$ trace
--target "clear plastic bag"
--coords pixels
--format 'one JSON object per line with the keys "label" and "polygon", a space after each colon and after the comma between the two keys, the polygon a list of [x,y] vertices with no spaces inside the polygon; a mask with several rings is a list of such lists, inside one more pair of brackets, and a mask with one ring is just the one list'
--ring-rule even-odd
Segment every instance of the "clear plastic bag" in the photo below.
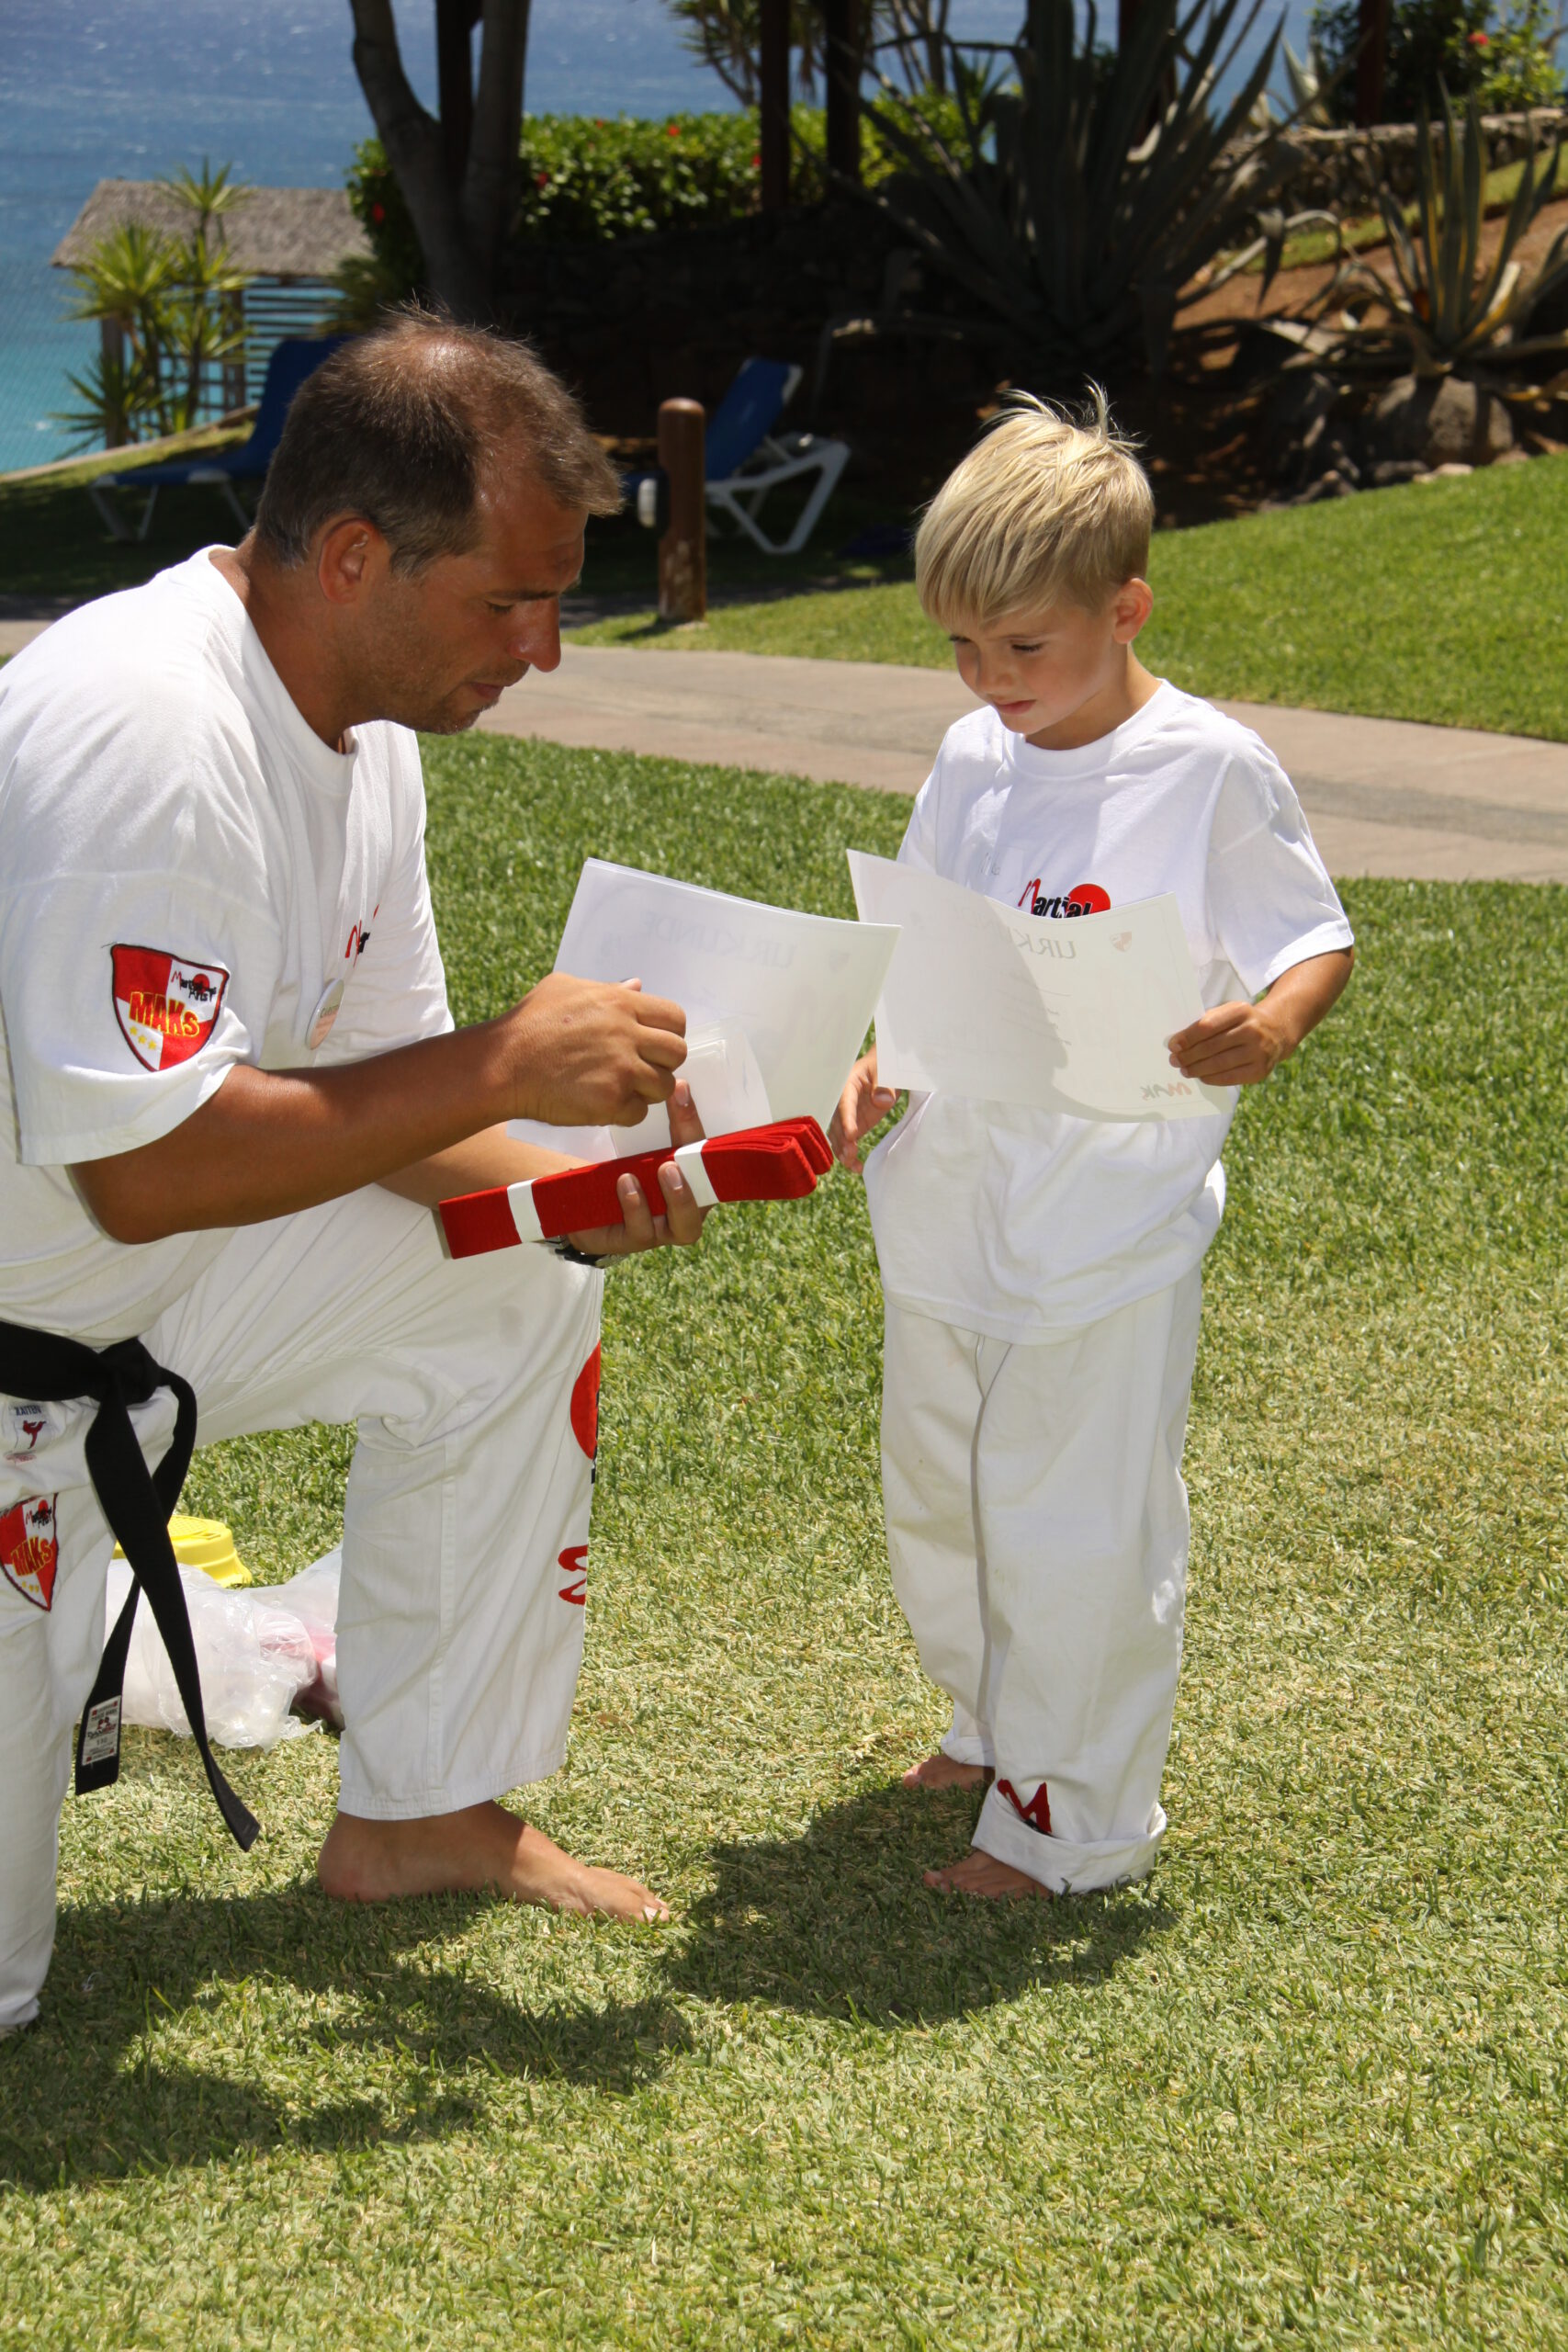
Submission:
{"label": "clear plastic bag", "polygon": [[280,1606],[292,1611],[303,1623],[311,1641],[316,1665],[315,1679],[299,1693],[295,1704],[301,1714],[321,1718],[341,1729],[343,1719],[338,1690],[336,1654],[336,1630],[342,1556],[340,1545],[283,1585],[271,1589],[270,1597]]}
{"label": "clear plastic bag", "polygon": [[[180,1569],[197,1655],[209,1736],[215,1747],[266,1747],[308,1729],[290,1713],[296,1700],[317,1680],[319,1669],[316,1645],[298,1611],[279,1600],[277,1589],[225,1590],[198,1570]],[[189,1736],[189,1727],[164,1644],[144,1595],[138,1607],[127,1659],[123,1721]],[[106,1628],[112,1629],[130,1589],[130,1569],[118,1560],[108,1568]]]}

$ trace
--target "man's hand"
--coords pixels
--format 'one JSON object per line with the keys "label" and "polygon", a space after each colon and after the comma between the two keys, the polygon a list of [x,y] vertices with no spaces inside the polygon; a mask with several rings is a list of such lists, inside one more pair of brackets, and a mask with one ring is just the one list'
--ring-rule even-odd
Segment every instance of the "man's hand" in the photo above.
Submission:
{"label": "man's hand", "polygon": [[876,1085],[876,1055],[874,1047],[856,1063],[844,1088],[829,1128],[829,1140],[840,1163],[852,1172],[863,1172],[858,1147],[894,1106],[897,1097],[894,1091]]}
{"label": "man's hand", "polygon": [[508,1115],[562,1125],[633,1125],[644,1119],[649,1103],[668,1101],[685,1053],[685,1012],[671,1001],[643,995],[638,980],[613,986],[554,972],[539,983],[507,1014],[492,1025],[508,1061],[515,1099]]}
{"label": "man's hand", "polygon": [[1168,1040],[1170,1063],[1184,1076],[1213,1086],[1257,1084],[1267,1079],[1330,1009],[1348,979],[1354,954],[1348,948],[1308,959],[1284,972],[1258,1003],[1236,1001],[1216,1007]]}
{"label": "man's hand", "polygon": [[[615,1258],[666,1245],[693,1246],[700,1239],[707,1211],[698,1206],[678,1169],[672,1160],[660,1168],[660,1214],[646,1200],[635,1175],[623,1174],[616,1187],[624,1219],[623,1224],[575,1233],[570,1237],[575,1247],[591,1255]],[[679,1081],[670,1101],[669,1114],[671,1140],[677,1148],[703,1139],[705,1132],[686,1082]]]}

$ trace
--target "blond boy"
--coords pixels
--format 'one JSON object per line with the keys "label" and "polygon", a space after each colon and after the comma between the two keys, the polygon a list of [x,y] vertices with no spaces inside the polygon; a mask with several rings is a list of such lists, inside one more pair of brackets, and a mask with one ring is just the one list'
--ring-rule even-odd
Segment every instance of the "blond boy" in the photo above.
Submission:
{"label": "blond boy", "polygon": [[[953,1699],[953,1723],[938,1751],[904,1774],[910,1787],[987,1786],[970,1853],[927,1883],[987,1897],[1101,1888],[1148,1871],[1167,1826],[1159,1797],[1179,1665],[1190,1521],[1180,1464],[1200,1317],[1201,1262],[1224,1210],[1221,1150],[1235,1104],[1209,1119],[1103,1124],[937,1093],[919,1097],[865,1168],[886,1307],[883,1438],[885,1512],[894,1581],[927,1671]],[[1133,649],[1153,606],[1145,572],[1154,504],[1146,477],[1100,401],[1083,425],[1029,400],[1013,406],[948,480],[926,514],[917,541],[917,582],[924,607],[952,636],[961,677],[985,706],[950,729],[911,815],[901,860],[1038,914],[1066,920],[1168,892],[1177,895],[1207,1011],[1168,1043],[1177,1069],[1225,1090],[1264,1080],[1334,1004],[1349,974],[1353,936],[1287,778],[1257,735],[1145,671]],[[840,1159],[858,1169],[860,1142],[894,1104],[871,1053],[855,1066],[833,1124]]]}

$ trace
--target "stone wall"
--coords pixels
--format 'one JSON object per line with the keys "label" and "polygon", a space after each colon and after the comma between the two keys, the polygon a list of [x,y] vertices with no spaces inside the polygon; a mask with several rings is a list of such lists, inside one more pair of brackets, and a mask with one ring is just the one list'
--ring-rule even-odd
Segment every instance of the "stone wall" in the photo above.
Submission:
{"label": "stone wall", "polygon": [[[1359,213],[1376,211],[1375,185],[1379,175],[1401,200],[1409,201],[1416,195],[1416,125],[1393,124],[1361,130],[1300,130],[1292,133],[1292,144],[1303,153],[1303,164],[1284,192],[1284,200],[1292,209],[1319,209]],[[1519,162],[1529,150],[1532,131],[1537,154],[1548,150],[1559,131],[1568,131],[1568,108],[1541,108],[1529,113],[1483,117],[1490,164],[1494,169]]]}

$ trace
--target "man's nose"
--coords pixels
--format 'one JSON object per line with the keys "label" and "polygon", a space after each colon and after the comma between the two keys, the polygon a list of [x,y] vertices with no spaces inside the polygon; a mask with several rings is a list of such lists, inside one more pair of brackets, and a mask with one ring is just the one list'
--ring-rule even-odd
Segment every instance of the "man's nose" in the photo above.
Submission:
{"label": "man's nose", "polygon": [[559,666],[561,652],[558,601],[551,598],[518,610],[516,625],[512,634],[511,650],[515,659],[543,672],[550,672]]}

